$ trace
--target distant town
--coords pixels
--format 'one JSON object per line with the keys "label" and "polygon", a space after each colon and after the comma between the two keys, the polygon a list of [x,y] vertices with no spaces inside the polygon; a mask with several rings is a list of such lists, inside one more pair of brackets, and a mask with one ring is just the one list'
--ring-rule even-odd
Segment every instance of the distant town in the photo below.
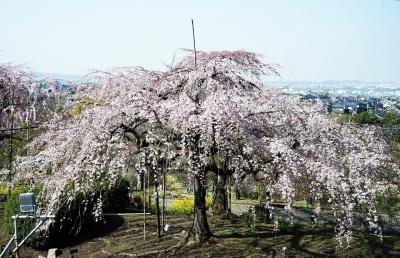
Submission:
{"label": "distant town", "polygon": [[303,100],[314,103],[319,100],[323,102],[328,112],[340,114],[357,114],[366,111],[374,112],[378,117],[382,117],[386,111],[393,111],[400,112],[400,83],[392,83],[388,82],[382,83],[351,81],[337,81],[315,82],[285,81],[269,81],[264,84],[276,89],[285,94],[297,96]]}
{"label": "distant town", "polygon": [[[275,89],[286,95],[296,96],[305,101],[315,103],[321,100],[329,113],[354,115],[362,112],[369,111],[375,113],[378,118],[382,118],[385,112],[389,111],[400,112],[400,83],[396,82],[372,82],[350,81],[325,81],[321,82],[301,81],[265,81],[264,85]],[[38,78],[52,78],[56,83],[56,88],[66,89],[73,95],[75,91],[72,85],[78,82],[86,82],[87,78],[77,75],[51,74],[43,74]],[[45,83],[39,86],[46,87]]]}

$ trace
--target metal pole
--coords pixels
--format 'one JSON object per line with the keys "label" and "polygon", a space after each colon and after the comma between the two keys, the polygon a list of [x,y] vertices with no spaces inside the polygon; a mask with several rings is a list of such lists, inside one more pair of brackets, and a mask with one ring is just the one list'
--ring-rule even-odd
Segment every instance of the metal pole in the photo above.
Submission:
{"label": "metal pole", "polygon": [[[14,236],[15,246],[18,247],[18,241],[17,226],[17,220],[18,216],[14,217],[14,232],[15,238]],[[18,253],[16,253],[16,257],[18,258]]]}
{"label": "metal pole", "polygon": [[229,190],[228,205],[228,213],[231,214],[231,176],[229,176]]}
{"label": "metal pole", "polygon": [[157,237],[159,238],[161,237],[160,220],[160,216],[159,199],[158,186],[158,182],[157,180],[154,184],[155,193],[156,193],[155,199],[156,203],[156,210],[157,226]]}
{"label": "metal pole", "polygon": [[165,200],[166,196],[166,178],[165,171],[164,169],[163,178],[163,196],[162,213],[162,228],[164,232],[165,220],[165,210],[166,198]]}
{"label": "metal pole", "polygon": [[[3,258],[10,247],[13,241],[15,241],[15,249],[11,252],[15,253],[15,257],[19,257],[18,251],[20,247],[24,244],[27,239],[32,236],[33,233],[43,224],[45,220],[55,218],[55,215],[42,215],[38,216],[26,215],[19,216],[21,215],[16,215],[11,217],[14,221],[14,234],[0,254],[0,258]],[[17,220],[20,219],[26,219],[29,218],[38,218],[42,220],[36,225],[34,229],[32,229],[30,233],[19,243],[18,244],[17,237]]]}
{"label": "metal pole", "polygon": [[195,36],[194,23],[193,19],[191,19],[192,27],[193,44],[194,50],[194,55],[195,69],[197,69],[197,55],[196,51]]}
{"label": "metal pole", "polygon": [[[27,122],[26,137],[26,144],[30,143],[29,142],[29,118]],[[28,155],[28,148],[26,148],[26,155]]]}
{"label": "metal pole", "polygon": [[150,169],[148,169],[148,203],[149,201],[148,206],[149,212],[151,215],[151,208],[152,210],[151,201],[151,195],[150,180]]}
{"label": "metal pole", "polygon": [[12,174],[12,169],[13,151],[13,140],[14,122],[14,97],[15,93],[14,86],[12,87],[11,102],[11,107],[12,105],[11,112],[11,124],[10,137],[9,156],[9,167],[8,182],[9,180],[8,189],[8,196],[12,195],[11,194],[11,190]]}
{"label": "metal pole", "polygon": [[146,176],[144,173],[143,178],[143,184],[144,182],[143,187],[144,185],[143,192],[143,205],[144,221],[144,226],[143,241],[147,240],[146,239],[146,200],[147,202],[146,197]]}

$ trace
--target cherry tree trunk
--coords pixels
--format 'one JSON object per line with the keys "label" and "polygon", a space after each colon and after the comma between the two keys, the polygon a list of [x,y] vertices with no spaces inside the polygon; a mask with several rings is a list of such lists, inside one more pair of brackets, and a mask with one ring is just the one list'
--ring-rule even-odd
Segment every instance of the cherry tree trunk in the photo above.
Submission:
{"label": "cherry tree trunk", "polygon": [[216,181],[212,208],[213,214],[222,214],[227,212],[227,202],[226,181],[226,175],[220,174],[219,174]]}
{"label": "cherry tree trunk", "polygon": [[193,229],[192,233],[196,241],[200,242],[204,242],[210,238],[211,234],[207,219],[206,208],[206,187],[202,184],[201,179],[199,175],[195,175],[194,178],[194,214]]}

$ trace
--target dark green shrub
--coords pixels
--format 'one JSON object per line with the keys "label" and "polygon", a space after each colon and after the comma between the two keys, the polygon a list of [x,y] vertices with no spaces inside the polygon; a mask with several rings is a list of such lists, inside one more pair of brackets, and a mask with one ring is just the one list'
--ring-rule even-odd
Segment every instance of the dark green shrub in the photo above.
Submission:
{"label": "dark green shrub", "polygon": [[245,212],[247,213],[243,213],[242,216],[245,227],[250,229],[253,230],[256,228],[255,218],[253,213],[251,212]]}
{"label": "dark green shrub", "polygon": [[285,234],[285,233],[289,233],[290,231],[290,225],[287,221],[283,220],[278,220],[278,226],[279,232]]}
{"label": "dark green shrub", "polygon": [[[46,249],[53,246],[56,246],[60,243],[70,243],[84,234],[97,229],[104,225],[106,221],[101,220],[96,222],[93,211],[98,199],[100,195],[103,202],[103,212],[119,212],[124,211],[129,203],[129,182],[123,178],[119,178],[117,184],[108,190],[96,190],[93,194],[85,195],[81,193],[76,195],[73,200],[58,208],[55,218],[49,226],[47,230],[35,233],[35,248]],[[68,193],[64,196],[59,199],[64,199],[68,198]]]}
{"label": "dark green shrub", "polygon": [[279,232],[285,234],[289,233],[293,233],[298,234],[303,228],[303,227],[299,222],[293,221],[292,222],[285,220],[280,219],[279,221],[278,219],[278,226]]}
{"label": "dark green shrub", "polygon": [[117,184],[109,191],[104,194],[103,195],[103,210],[106,212],[125,212],[127,207],[129,204],[129,181],[125,178],[120,178]]}
{"label": "dark green shrub", "polygon": [[132,204],[134,208],[139,209],[143,209],[143,197],[139,196],[140,195],[137,195],[133,196],[133,197],[131,201],[131,205]]}
{"label": "dark green shrub", "polygon": [[364,111],[366,112],[362,112],[354,116],[353,120],[355,123],[362,124],[379,124],[380,122],[379,118],[372,112],[368,111]]}
{"label": "dark green shrub", "polygon": [[385,126],[391,126],[400,124],[400,114],[399,114],[395,112],[385,112],[385,113],[381,121],[382,125]]}
{"label": "dark green shrub", "polygon": [[267,223],[271,222],[271,214],[269,210],[267,208],[266,210],[265,204],[260,204],[262,205],[256,205],[254,206],[255,212],[255,217],[258,222]]}
{"label": "dark green shrub", "polygon": [[300,223],[296,221],[294,221],[291,225],[291,229],[293,233],[298,234],[299,234],[302,229],[303,231],[303,225]]}
{"label": "dark green shrub", "polygon": [[[82,232],[96,224],[93,214],[93,209],[96,204],[96,198],[92,199],[79,193],[68,205],[64,205],[60,207],[55,215],[55,218],[49,226],[47,230],[36,232],[33,236],[35,240],[33,246],[38,249],[47,249],[56,246],[60,243],[69,243],[79,236]],[[104,223],[102,220],[97,223]],[[96,192],[96,196],[100,195]]]}
{"label": "dark green shrub", "polygon": [[396,217],[396,216],[400,211],[400,194],[399,196],[396,192],[392,192],[388,191],[377,197],[378,210],[383,213],[387,215],[391,219],[397,218]]}

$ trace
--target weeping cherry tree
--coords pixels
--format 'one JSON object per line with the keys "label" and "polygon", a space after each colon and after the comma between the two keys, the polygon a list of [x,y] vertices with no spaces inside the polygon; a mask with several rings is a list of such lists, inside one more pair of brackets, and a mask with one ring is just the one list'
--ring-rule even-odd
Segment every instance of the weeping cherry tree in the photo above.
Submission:
{"label": "weeping cherry tree", "polygon": [[[102,220],[103,193],[113,188],[128,164],[133,162],[137,171],[144,174],[150,171],[157,177],[163,173],[184,168],[193,183],[194,195],[194,217],[191,235],[194,240],[201,242],[207,241],[211,235],[205,206],[207,172],[233,177],[238,185],[246,175],[265,181],[266,191],[280,196],[286,203],[285,209],[290,213],[297,188],[306,186],[308,190],[317,201],[323,197],[328,197],[337,219],[336,232],[339,244],[351,239],[354,214],[359,211],[364,214],[371,229],[377,234],[381,234],[375,202],[376,196],[389,188],[396,187],[399,171],[389,154],[379,128],[371,126],[365,127],[337,123],[327,117],[321,103],[310,105],[290,96],[286,96],[265,87],[260,80],[265,76],[278,74],[276,65],[264,63],[259,55],[244,51],[217,51],[213,52],[198,52],[196,69],[192,55],[186,56],[163,72],[150,71],[140,67],[122,68],[92,74],[92,84],[79,93],[94,98],[94,104],[83,110],[80,115],[67,119],[54,119],[49,123],[47,132],[36,138],[30,146],[36,150],[35,154],[20,159],[18,168],[21,173],[20,180],[34,178],[44,184],[40,202],[46,211],[56,213],[58,222],[75,220],[68,211],[80,200],[80,215],[92,216],[97,220]],[[79,223],[70,223],[76,233],[80,228]],[[51,171],[50,175],[43,176],[43,171]],[[271,209],[269,198],[266,207]]]}

